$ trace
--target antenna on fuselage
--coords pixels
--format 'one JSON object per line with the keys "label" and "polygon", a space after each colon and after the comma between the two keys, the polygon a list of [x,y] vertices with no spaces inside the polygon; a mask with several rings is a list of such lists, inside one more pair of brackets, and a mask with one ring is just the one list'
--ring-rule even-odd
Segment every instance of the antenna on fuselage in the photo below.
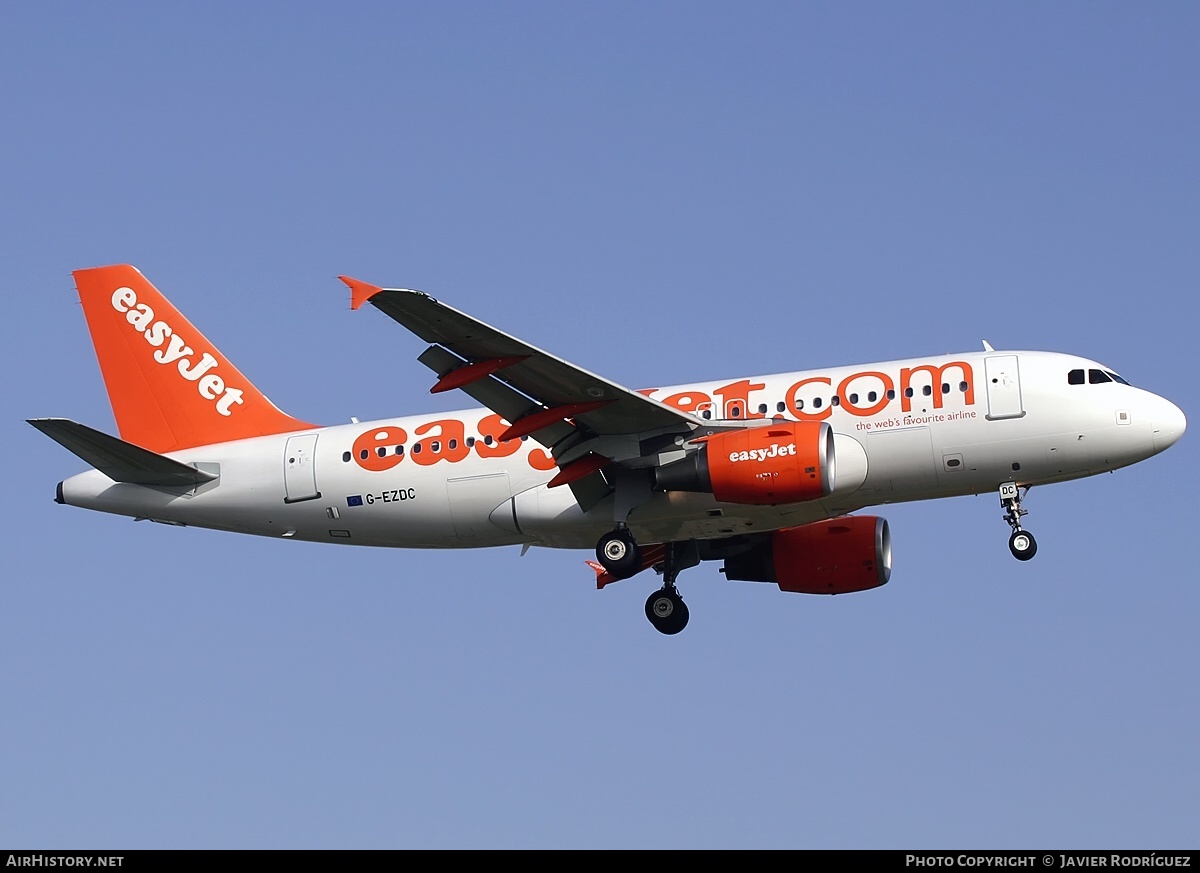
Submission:
{"label": "antenna on fuselage", "polygon": [[994,350],[990,343],[985,339],[982,342],[985,351],[989,352],[993,352]]}

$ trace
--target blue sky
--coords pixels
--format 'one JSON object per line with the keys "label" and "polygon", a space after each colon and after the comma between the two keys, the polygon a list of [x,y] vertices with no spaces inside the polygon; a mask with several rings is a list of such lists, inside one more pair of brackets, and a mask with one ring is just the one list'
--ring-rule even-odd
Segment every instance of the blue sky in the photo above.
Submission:
{"label": "blue sky", "polygon": [[0,323],[6,404],[5,580],[0,587],[0,845],[57,847],[864,848],[1194,848],[1200,819],[1194,507],[1198,481],[1194,436],[1133,469],[1031,492],[1027,505],[1040,552],[1029,565],[1012,561],[994,496],[885,507],[896,547],[892,582],[875,592],[821,599],[723,579],[713,563],[680,577],[693,621],[678,638],[657,635],[641,613],[651,576],[596,590],[583,553],[509,549],[468,552],[358,550],[154,526],[53,504],[53,486],[82,465],[23,421],[52,414],[115,430],[69,271],[98,264],[133,262],[286,412],[325,424],[462,406],[461,397],[429,396],[420,343],[374,310],[352,313],[337,274],[419,289],[616,381],[635,387],[882,360],[994,346],[1069,351],[1098,359],[1196,416],[1194,297],[1200,273],[1200,12],[1194,4],[1048,3],[28,3],[0,4],[0,208],[8,315]]}

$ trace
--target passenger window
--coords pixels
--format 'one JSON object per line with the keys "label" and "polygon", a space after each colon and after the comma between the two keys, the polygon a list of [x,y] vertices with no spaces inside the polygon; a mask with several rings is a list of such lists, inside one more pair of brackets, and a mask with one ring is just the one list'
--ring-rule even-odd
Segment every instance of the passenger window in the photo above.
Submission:
{"label": "passenger window", "polygon": [[867,396],[868,402],[873,403],[877,401],[878,397],[877,392],[873,391],[869,391]]}
{"label": "passenger window", "polygon": [[1084,373],[1083,369],[1073,369],[1068,374],[1068,385],[1080,385],[1084,384]]}
{"label": "passenger window", "polygon": [[776,410],[781,413],[786,411],[786,402],[781,401],[776,404]]}
{"label": "passenger window", "polygon": [[942,383],[942,393],[947,395],[950,391],[950,387],[949,383]]}
{"label": "passenger window", "polygon": [[360,459],[364,460],[368,459],[369,455],[369,451],[366,449],[362,449],[360,452]]}
{"label": "passenger window", "polygon": [[836,406],[840,406],[840,395],[835,394],[831,399],[831,405]]}
{"label": "passenger window", "polygon": [[965,394],[969,387],[967,381],[963,381],[959,383],[959,391]]}
{"label": "passenger window", "polygon": [[[894,400],[896,396],[896,393],[894,389],[888,389],[886,393],[888,400]],[[911,396],[911,394],[908,395]]]}
{"label": "passenger window", "polygon": [[858,393],[853,393],[848,396],[848,400],[853,406],[858,404]]}
{"label": "passenger window", "polygon": [[417,454],[421,453],[422,449],[422,444],[419,442],[415,443],[412,449],[412,454]]}
{"label": "passenger window", "polygon": [[821,408],[822,404],[822,399],[819,397],[813,399],[813,409],[817,409]]}
{"label": "passenger window", "polygon": [[905,388],[905,396],[910,398],[913,397],[914,392],[912,387]]}
{"label": "passenger window", "polygon": [[764,415],[768,412],[768,405],[764,403],[759,405],[758,410],[759,414]]}

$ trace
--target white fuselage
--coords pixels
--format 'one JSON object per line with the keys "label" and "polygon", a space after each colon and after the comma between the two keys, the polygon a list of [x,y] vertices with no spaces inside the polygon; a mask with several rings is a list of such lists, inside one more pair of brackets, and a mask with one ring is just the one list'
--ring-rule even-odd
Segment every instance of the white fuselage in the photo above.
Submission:
{"label": "white fuselage", "polygon": [[[826,420],[834,430],[836,471],[832,493],[823,499],[791,505],[757,506],[723,503],[704,493],[655,492],[628,517],[630,528],[640,543],[721,537],[794,526],[880,504],[989,492],[1005,482],[1034,485],[1082,477],[1131,464],[1164,450],[1183,434],[1184,415],[1165,398],[1111,379],[1112,371],[1093,361],[1059,353],[990,351],[661,388],[644,394],[715,423],[773,417]],[[570,487],[545,487],[557,470],[547,451],[531,439],[496,442],[504,426],[493,412],[480,409],[319,428],[171,452],[170,457],[220,475],[214,481],[189,489],[120,484],[95,470],[70,478],[59,486],[62,503],[166,522],[302,540],[391,547],[456,548],[525,543],[563,548],[590,548],[615,522],[611,497],[582,512]],[[1106,381],[1088,381],[1092,372],[1104,373]]]}

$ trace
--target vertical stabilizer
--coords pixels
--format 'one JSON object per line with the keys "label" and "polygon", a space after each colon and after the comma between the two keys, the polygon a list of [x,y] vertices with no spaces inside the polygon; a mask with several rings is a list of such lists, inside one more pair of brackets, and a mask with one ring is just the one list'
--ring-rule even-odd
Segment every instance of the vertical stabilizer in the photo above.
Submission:
{"label": "vertical stabilizer", "polygon": [[313,427],[280,411],[235,367],[135,268],[126,264],[80,270],[73,273],[121,438],[156,453],[257,436],[306,429]]}

